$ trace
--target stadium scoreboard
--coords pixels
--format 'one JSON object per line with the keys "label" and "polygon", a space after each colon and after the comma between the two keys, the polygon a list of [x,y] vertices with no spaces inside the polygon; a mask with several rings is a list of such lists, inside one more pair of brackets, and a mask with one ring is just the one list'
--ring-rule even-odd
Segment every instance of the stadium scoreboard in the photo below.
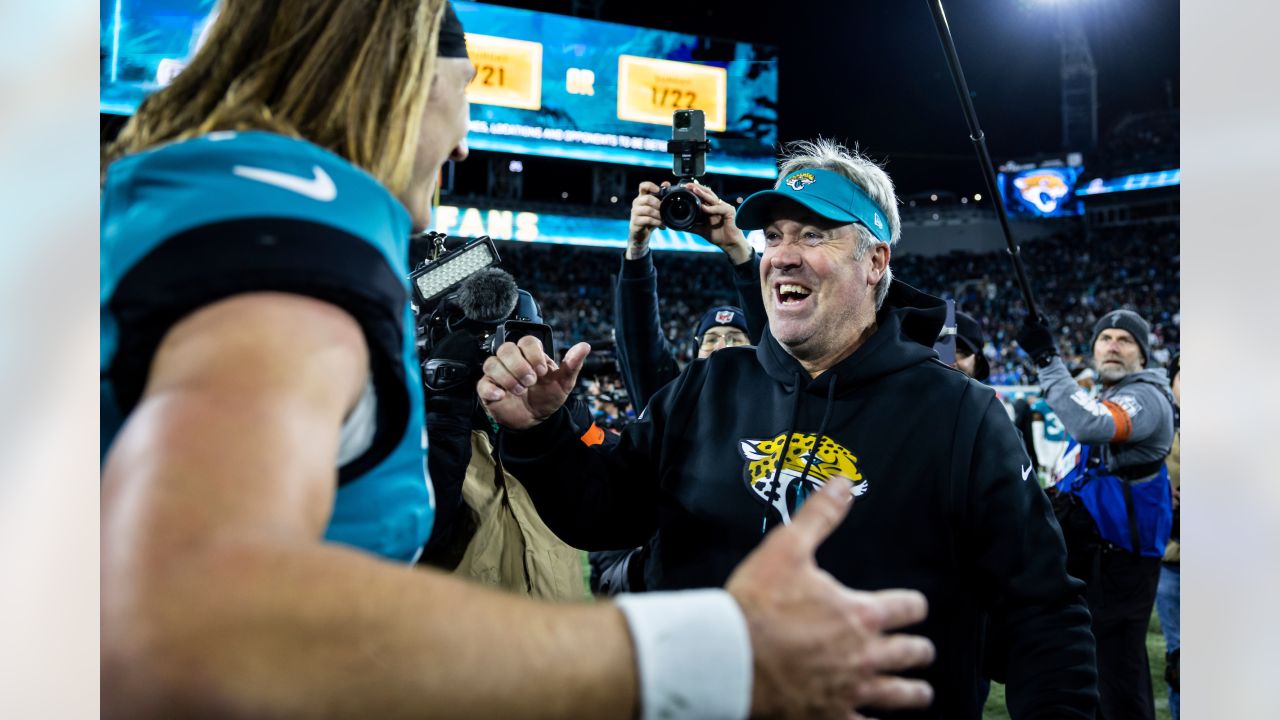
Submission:
{"label": "stadium scoreboard", "polygon": [[478,71],[467,92],[472,105],[468,142],[473,149],[664,168],[672,164],[666,150],[673,110],[703,109],[712,146],[707,161],[707,172],[770,179],[777,177],[773,151],[777,140],[777,48],[457,0],[453,4],[466,31],[469,52]]}
{"label": "stadium scoreboard", "polygon": [[543,49],[541,43],[492,36],[466,33],[466,41],[469,54],[476,69],[476,75],[466,89],[468,100],[475,103],[533,110],[541,109],[542,80],[541,75]]}
{"label": "stadium scoreboard", "polygon": [[619,119],[670,126],[673,111],[679,109],[700,109],[704,111],[706,128],[713,131],[725,131],[727,72],[723,68],[620,54],[618,61],[617,115]]}
{"label": "stadium scoreboard", "polygon": [[[465,29],[468,51],[477,71],[466,92],[472,107],[467,144],[478,150],[670,169],[671,160],[666,148],[674,109],[703,109],[711,144],[706,166],[709,173],[773,179],[776,175],[774,148],[777,141],[777,48],[485,4],[455,0],[454,6]],[[170,82],[196,48],[214,10],[214,0],[101,0],[101,112],[132,114],[143,97]]]}
{"label": "stadium scoreboard", "polygon": [[[616,117],[621,120],[670,126],[673,111],[679,109],[700,109],[705,112],[707,129],[722,132],[726,129],[727,70],[719,67],[619,54],[617,68]],[[543,44],[467,32],[466,37],[469,53],[476,68],[476,75],[467,88],[468,101],[477,104],[531,110],[541,110]],[[586,68],[570,68],[566,71],[565,88],[567,93],[594,96],[596,72]]]}

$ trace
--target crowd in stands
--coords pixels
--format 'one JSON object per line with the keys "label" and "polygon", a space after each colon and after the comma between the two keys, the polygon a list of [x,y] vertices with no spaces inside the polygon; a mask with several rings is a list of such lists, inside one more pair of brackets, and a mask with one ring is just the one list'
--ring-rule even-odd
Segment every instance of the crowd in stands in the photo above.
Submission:
{"label": "crowd in stands", "polygon": [[[566,348],[584,339],[596,347],[611,344],[613,321],[613,280],[620,268],[622,250],[503,242],[499,244],[502,266],[514,274],[520,286],[534,295],[557,335],[557,343]],[[667,337],[675,349],[681,365],[696,357],[697,348],[693,335],[698,319],[710,306],[739,304],[732,282],[730,266],[721,253],[658,252],[653,259],[658,278],[659,306]]]}
{"label": "crowd in stands", "polygon": [[[1162,365],[1178,351],[1180,263],[1177,223],[1092,230],[1087,240],[1079,233],[1066,232],[1023,244],[1022,255],[1039,309],[1055,321],[1059,345],[1070,365],[1084,365],[1089,357],[1089,333],[1100,314],[1124,306],[1151,320],[1153,360]],[[990,385],[1034,385],[1032,365],[1014,340],[1026,310],[1006,252],[957,252],[932,256],[912,255],[909,250],[896,254],[892,262],[896,278],[944,299],[954,297],[958,308],[980,319],[989,341],[984,351],[991,365]],[[612,282],[620,267],[621,250],[500,242],[501,263],[537,298],[563,349],[583,339],[602,350],[612,345]],[[660,309],[666,332],[682,364],[697,356],[693,328],[704,309],[719,304],[737,304],[728,264],[720,253],[658,253],[654,257],[659,280]]]}
{"label": "crowd in stands", "polygon": [[[1038,308],[1054,320],[1060,349],[1070,364],[1083,365],[1090,355],[1090,331],[1099,316],[1115,308],[1133,309],[1152,323],[1152,353],[1157,363],[1164,364],[1179,346],[1179,300],[1180,266],[1178,231],[1176,223],[1095,230],[1087,241],[1078,234],[1062,233],[1022,245],[1022,257]],[[938,297],[955,297],[958,308],[978,318],[989,338],[985,353],[991,365],[991,385],[1023,385],[1035,383],[1029,361],[1013,340],[1026,310],[1005,251],[977,253],[962,251],[938,256],[900,255],[893,260],[895,276]]]}

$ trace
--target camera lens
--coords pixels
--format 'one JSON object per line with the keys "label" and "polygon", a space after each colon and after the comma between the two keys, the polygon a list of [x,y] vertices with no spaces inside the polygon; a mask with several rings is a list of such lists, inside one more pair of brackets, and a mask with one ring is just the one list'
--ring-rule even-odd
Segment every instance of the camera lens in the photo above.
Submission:
{"label": "camera lens", "polygon": [[676,112],[674,119],[674,126],[678,129],[686,129],[690,127],[691,123],[691,117],[689,113],[685,112]]}
{"label": "camera lens", "polygon": [[691,227],[696,223],[699,212],[700,201],[697,196],[685,189],[679,187],[670,188],[661,201],[660,212],[664,225],[672,229],[685,230]]}

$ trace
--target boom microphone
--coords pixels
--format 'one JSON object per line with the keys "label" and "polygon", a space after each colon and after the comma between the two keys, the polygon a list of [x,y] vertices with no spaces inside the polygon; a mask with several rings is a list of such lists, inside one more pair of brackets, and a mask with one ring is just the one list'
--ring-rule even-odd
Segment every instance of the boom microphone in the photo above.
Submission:
{"label": "boom microphone", "polygon": [[927,0],[932,14],[936,32],[941,42],[954,85],[957,92],[988,192],[1004,235],[1017,283],[1028,311],[1028,321],[1035,323],[1040,316],[1021,258],[1021,250],[1012,235],[1002,197],[997,190],[996,178],[984,134],[980,127],[970,92],[962,70],[942,4],[942,0]]}
{"label": "boom microphone", "polygon": [[506,271],[496,267],[490,267],[479,271],[467,278],[459,287],[456,302],[468,320],[485,323],[497,323],[507,319],[515,308],[518,298],[518,287],[513,277]]}

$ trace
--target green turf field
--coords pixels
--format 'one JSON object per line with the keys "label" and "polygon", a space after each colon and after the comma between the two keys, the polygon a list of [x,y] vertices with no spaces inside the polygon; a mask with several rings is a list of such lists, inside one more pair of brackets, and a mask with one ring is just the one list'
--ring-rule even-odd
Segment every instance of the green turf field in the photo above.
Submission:
{"label": "green turf field", "polygon": [[[1153,611],[1149,624],[1147,638],[1147,646],[1152,679],[1156,716],[1157,720],[1171,720],[1168,699],[1168,690],[1163,678],[1165,663],[1165,644],[1156,615]],[[1003,685],[992,682],[991,691],[983,715],[984,720],[1006,720],[1010,717],[1005,707],[1005,694]]]}

